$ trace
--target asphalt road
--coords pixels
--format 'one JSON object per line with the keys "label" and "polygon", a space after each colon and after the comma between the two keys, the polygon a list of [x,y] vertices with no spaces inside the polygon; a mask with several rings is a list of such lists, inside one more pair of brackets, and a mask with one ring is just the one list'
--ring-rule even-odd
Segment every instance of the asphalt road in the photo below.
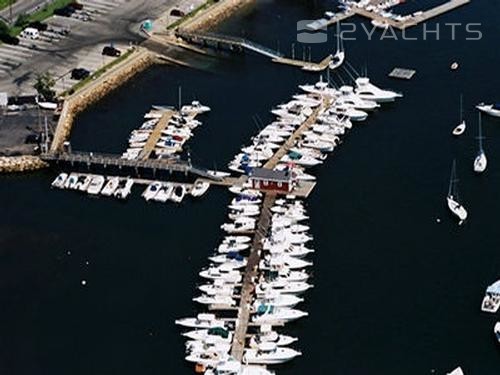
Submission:
{"label": "asphalt road", "polygon": [[[139,33],[139,26],[142,21],[149,18],[154,19],[161,15],[166,10],[178,3],[178,0],[150,0],[146,1],[130,0],[121,1],[118,6],[108,13],[95,19],[91,22],[76,22],[72,21],[71,32],[68,36],[60,41],[40,50],[32,58],[28,59],[9,73],[9,75],[0,79],[0,91],[5,91],[12,95],[16,95],[33,92],[32,84],[37,72],[41,73],[52,70],[76,54],[85,47],[102,43],[118,43],[127,44],[131,42],[137,43],[143,40],[144,36]],[[70,21],[61,16],[55,20],[59,25]]]}
{"label": "asphalt road", "polygon": [[[43,7],[47,3],[51,2],[48,0],[17,0],[11,7],[7,7],[0,11],[0,18],[4,19],[5,21],[10,22],[11,16],[12,16],[12,21],[15,21],[19,15],[23,14],[30,13],[36,9]],[[11,13],[12,9],[12,14]]]}

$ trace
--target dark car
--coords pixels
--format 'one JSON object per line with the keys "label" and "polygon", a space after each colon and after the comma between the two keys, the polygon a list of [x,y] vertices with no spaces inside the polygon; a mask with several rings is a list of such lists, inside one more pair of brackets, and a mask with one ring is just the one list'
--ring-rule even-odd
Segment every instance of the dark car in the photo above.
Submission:
{"label": "dark car", "polygon": [[71,74],[71,78],[75,80],[81,80],[86,78],[90,75],[90,71],[86,70],[88,69],[80,68],[76,68],[72,70]]}
{"label": "dark car", "polygon": [[18,45],[20,42],[19,38],[12,36],[8,34],[3,34],[5,35],[0,35],[0,40],[5,43],[7,44],[14,45]]}
{"label": "dark car", "polygon": [[60,16],[67,17],[71,17],[71,16],[75,11],[75,9],[73,7],[69,6],[65,6],[65,7],[54,10],[54,14]]}
{"label": "dark car", "polygon": [[27,27],[34,28],[38,30],[39,31],[45,31],[48,29],[48,25],[39,21],[36,21],[29,23]]}
{"label": "dark car", "polygon": [[121,51],[117,49],[112,46],[105,46],[102,51],[102,55],[117,57],[121,55]]}
{"label": "dark car", "polygon": [[170,16],[179,17],[184,17],[185,15],[186,14],[182,11],[178,9],[172,9],[170,13]]}
{"label": "dark car", "polygon": [[71,7],[76,10],[82,10],[84,8],[83,4],[81,4],[76,1],[71,3],[67,6]]}

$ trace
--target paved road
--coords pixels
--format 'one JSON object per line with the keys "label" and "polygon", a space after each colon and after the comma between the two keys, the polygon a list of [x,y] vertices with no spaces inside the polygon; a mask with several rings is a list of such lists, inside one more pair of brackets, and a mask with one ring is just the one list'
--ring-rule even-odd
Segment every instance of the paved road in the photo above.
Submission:
{"label": "paved road", "polygon": [[[20,46],[0,46],[0,92],[5,91],[12,95],[17,95],[34,92],[32,85],[37,72],[52,71],[56,75],[73,67],[77,67],[90,49],[102,49],[102,45],[112,43],[122,46],[142,41],[145,37],[139,33],[139,26],[142,21],[149,18],[154,19],[166,10],[177,4],[180,0],[150,0],[146,1],[134,0],[81,0],[80,2],[88,9],[93,11],[92,15],[93,21],[86,22],[73,18],[53,16],[48,22],[53,25],[61,27],[67,27],[71,28],[71,33],[58,41],[42,40],[23,40]],[[93,56],[94,61],[97,56]]]}
{"label": "paved road", "polygon": [[[33,12],[36,8],[42,8],[46,3],[50,3],[50,0],[17,0],[12,6],[12,21],[15,21],[19,15]],[[0,17],[4,19],[5,21],[10,22],[10,18],[11,14],[9,7],[5,7],[0,13]]]}

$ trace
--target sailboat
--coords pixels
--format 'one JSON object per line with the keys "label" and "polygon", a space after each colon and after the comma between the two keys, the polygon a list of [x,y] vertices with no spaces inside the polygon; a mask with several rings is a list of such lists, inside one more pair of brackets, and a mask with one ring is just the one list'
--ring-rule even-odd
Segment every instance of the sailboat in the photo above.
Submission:
{"label": "sailboat", "polygon": [[468,215],[466,209],[459,203],[458,189],[457,185],[458,181],[456,174],[456,162],[454,159],[452,166],[448,193],[447,198],[447,204],[450,211],[456,216],[460,219],[459,224],[460,225],[466,220]]}
{"label": "sailboat", "polygon": [[464,119],[463,118],[463,98],[461,94],[460,99],[460,124],[453,129],[453,135],[458,136],[464,133],[466,129],[466,123]]}
{"label": "sailboat", "polygon": [[483,138],[482,135],[481,114],[479,114],[479,134],[478,138],[479,142],[479,150],[478,154],[475,159],[473,168],[476,173],[481,173],[485,171],[487,166],[487,158],[483,148],[482,143]]}
{"label": "sailboat", "polygon": [[345,59],[345,52],[343,48],[343,42],[342,37],[340,31],[340,23],[337,23],[337,49],[335,54],[332,59],[332,60],[329,64],[329,68],[333,70],[339,68],[343,63]]}

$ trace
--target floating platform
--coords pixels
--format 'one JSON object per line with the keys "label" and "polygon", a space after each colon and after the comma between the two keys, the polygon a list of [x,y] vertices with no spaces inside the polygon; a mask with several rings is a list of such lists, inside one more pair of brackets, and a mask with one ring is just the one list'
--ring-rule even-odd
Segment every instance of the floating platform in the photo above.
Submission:
{"label": "floating platform", "polygon": [[395,68],[389,73],[389,77],[393,78],[409,80],[413,78],[413,77],[416,73],[416,70],[401,68]]}

